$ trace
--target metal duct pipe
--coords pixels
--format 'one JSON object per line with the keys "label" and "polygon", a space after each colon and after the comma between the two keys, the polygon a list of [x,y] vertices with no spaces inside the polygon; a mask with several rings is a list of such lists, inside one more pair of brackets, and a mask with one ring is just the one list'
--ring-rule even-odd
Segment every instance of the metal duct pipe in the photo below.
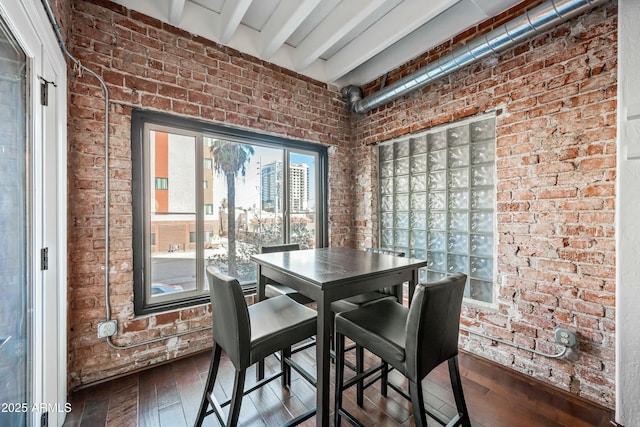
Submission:
{"label": "metal duct pipe", "polygon": [[363,114],[379,106],[403,96],[428,84],[448,74],[458,70],[478,60],[506,49],[534,35],[547,30],[569,19],[580,15],[607,0],[551,0],[515,19],[443,57],[421,69],[393,83],[381,90],[364,98],[356,94],[363,92],[356,86],[348,86],[342,89],[343,98],[348,102],[350,110],[355,113]]}

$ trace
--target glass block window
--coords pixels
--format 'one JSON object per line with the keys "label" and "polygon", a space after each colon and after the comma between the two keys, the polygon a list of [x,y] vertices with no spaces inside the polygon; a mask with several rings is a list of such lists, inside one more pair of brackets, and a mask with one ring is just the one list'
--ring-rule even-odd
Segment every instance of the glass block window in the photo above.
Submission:
{"label": "glass block window", "polygon": [[407,136],[379,144],[379,174],[380,246],[405,252],[412,257],[426,259],[429,265],[421,270],[419,280],[423,282],[438,280],[456,272],[465,272],[469,277],[464,295],[468,298],[490,304],[494,302],[495,217],[496,174],[495,169],[495,116],[485,116]]}

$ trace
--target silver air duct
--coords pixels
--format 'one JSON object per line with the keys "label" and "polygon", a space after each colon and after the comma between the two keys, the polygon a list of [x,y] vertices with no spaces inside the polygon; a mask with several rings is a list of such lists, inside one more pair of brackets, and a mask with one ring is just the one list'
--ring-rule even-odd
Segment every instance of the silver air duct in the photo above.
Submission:
{"label": "silver air duct", "polygon": [[607,0],[551,0],[515,19],[443,57],[421,69],[393,83],[379,91],[363,98],[361,89],[352,85],[343,88],[341,92],[351,111],[360,114],[366,113],[377,107],[401,97],[413,91],[421,88],[446,75],[462,68],[476,61],[506,49],[532,36],[543,32],[569,19],[580,15]]}

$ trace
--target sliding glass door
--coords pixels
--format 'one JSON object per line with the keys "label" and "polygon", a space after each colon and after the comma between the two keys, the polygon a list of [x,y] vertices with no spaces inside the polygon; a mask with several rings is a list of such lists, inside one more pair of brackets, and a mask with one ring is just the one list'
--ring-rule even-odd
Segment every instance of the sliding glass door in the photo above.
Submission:
{"label": "sliding glass door", "polygon": [[30,215],[27,203],[28,197],[27,169],[26,118],[27,89],[26,78],[26,57],[0,17],[0,248],[0,334],[0,401],[3,405],[0,411],[0,425],[8,427],[26,426],[29,412],[25,407],[31,400],[29,393],[31,380],[30,373],[31,326],[29,312],[31,298],[30,289],[28,241],[29,237],[28,219]]}

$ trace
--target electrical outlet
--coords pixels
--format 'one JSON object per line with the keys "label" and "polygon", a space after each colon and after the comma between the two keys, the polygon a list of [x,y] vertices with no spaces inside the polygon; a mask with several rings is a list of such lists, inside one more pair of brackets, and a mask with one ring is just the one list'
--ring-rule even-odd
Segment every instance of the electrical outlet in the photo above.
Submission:
{"label": "electrical outlet", "polygon": [[117,320],[109,320],[111,321],[102,322],[98,324],[98,338],[104,338],[109,337],[115,335],[117,331]]}
{"label": "electrical outlet", "polygon": [[577,343],[577,337],[575,332],[567,329],[561,328],[555,328],[555,342],[563,345],[567,347],[574,347]]}

